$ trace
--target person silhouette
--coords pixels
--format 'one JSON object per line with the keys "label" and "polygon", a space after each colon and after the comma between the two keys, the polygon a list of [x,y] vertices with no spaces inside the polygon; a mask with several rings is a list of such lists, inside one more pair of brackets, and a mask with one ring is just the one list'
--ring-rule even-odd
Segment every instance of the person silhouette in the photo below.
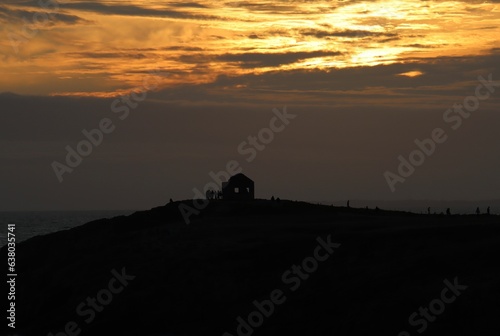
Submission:
{"label": "person silhouette", "polygon": [[348,199],[347,204],[347,208],[350,208],[350,202]]}
{"label": "person silhouette", "polygon": [[487,214],[490,215],[490,207],[488,206],[487,210]]}
{"label": "person silhouette", "polygon": [[478,206],[476,210],[476,215],[480,215],[480,210]]}
{"label": "person silhouette", "polygon": [[271,201],[275,201],[275,199],[273,195],[271,198]]}
{"label": "person silhouette", "polygon": [[431,209],[429,206],[427,210],[428,211],[428,215],[432,214],[431,213]]}
{"label": "person silhouette", "polygon": [[447,208],[446,213],[447,215],[451,215],[451,209],[449,208]]}

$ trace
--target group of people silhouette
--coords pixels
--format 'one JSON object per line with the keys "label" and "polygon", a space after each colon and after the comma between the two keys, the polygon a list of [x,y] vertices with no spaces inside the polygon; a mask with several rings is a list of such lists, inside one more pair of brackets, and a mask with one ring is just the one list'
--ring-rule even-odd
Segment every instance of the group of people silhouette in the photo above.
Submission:
{"label": "group of people silhouette", "polygon": [[[222,191],[218,190],[219,191],[211,190],[211,189],[206,191],[206,199],[211,200],[215,200],[222,199],[223,195]],[[486,212],[487,216],[491,214],[491,209],[488,205]],[[476,211],[476,215],[481,215],[481,211],[479,207],[477,207]],[[451,215],[451,208],[447,208],[446,213],[446,215]],[[431,207],[427,207],[427,214],[431,216]],[[280,201],[280,199],[279,198],[275,199],[273,195],[270,201]],[[350,201],[348,200],[346,206],[347,204],[347,208],[350,208]],[[169,202],[173,202],[172,198]],[[379,210],[378,206],[375,210]]]}
{"label": "group of people silhouette", "polygon": [[[482,214],[481,213],[479,206],[476,210],[476,214],[478,215]],[[487,208],[487,213],[485,214],[490,215],[490,207]]]}
{"label": "group of people silhouette", "polygon": [[[481,211],[479,207],[477,207],[476,211],[476,215],[481,215]],[[491,214],[491,208],[489,207],[487,207],[486,214],[489,215]],[[446,215],[451,215],[451,209],[449,208],[447,208],[446,213]],[[431,213],[431,209],[432,208],[428,207],[427,211],[430,216]]]}
{"label": "group of people silhouette", "polygon": [[222,191],[218,190],[219,191],[211,190],[211,189],[206,191],[206,199],[211,200],[222,199],[223,195]]}
{"label": "group of people silhouette", "polygon": [[[486,212],[486,215],[490,215],[491,213],[491,209],[488,205]],[[481,215],[481,211],[479,207],[477,207],[476,211],[476,215]],[[451,215],[451,208],[447,208],[446,213],[446,215]],[[427,214],[430,215],[431,215],[431,207],[428,207],[427,210]],[[350,200],[347,200],[347,205],[346,203],[347,208],[350,208]],[[379,210],[378,206],[377,208],[376,206],[376,210]],[[366,209],[368,209],[368,206],[366,206]],[[436,214],[435,212],[434,214]],[[441,214],[443,214],[442,212]]]}

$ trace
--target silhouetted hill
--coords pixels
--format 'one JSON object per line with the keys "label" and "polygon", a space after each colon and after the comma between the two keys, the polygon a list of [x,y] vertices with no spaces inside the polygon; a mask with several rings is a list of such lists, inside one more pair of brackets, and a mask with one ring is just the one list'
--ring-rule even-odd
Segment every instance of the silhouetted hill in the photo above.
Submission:
{"label": "silhouetted hill", "polygon": [[[245,319],[256,308],[252,302],[268,300],[274,290],[280,289],[287,301],[274,307],[274,313],[249,335],[398,335],[403,329],[416,336],[418,327],[410,326],[408,320],[412,313],[441,297],[446,280],[468,286],[454,302],[446,304],[443,312],[428,324],[425,335],[497,335],[500,297],[498,258],[500,254],[500,219],[496,216],[431,216],[369,209],[350,209],[297,202],[257,200],[253,202],[213,202],[197,216],[193,216],[191,225],[184,224],[177,202],[124,217],[94,221],[77,228],[31,239],[17,246],[17,335],[58,335],[71,320],[81,328],[81,335],[222,335],[226,332],[237,336],[238,317]],[[314,255],[320,239],[327,241],[330,234],[332,242],[341,244],[326,261],[318,261],[316,270],[294,291],[282,279],[283,273]],[[100,296],[106,300],[104,289],[113,288],[110,281],[124,268],[127,275],[134,276],[89,323],[84,322],[91,317],[86,298]],[[5,320],[2,329],[5,335],[7,331]]]}

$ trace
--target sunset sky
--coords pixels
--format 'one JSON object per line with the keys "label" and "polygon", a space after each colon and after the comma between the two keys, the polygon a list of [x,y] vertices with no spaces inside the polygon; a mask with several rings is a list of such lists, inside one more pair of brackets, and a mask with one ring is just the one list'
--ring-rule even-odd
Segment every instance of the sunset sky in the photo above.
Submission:
{"label": "sunset sky", "polygon": [[[1,210],[150,208],[171,199],[193,198],[193,190],[210,181],[208,172],[222,170],[230,159],[241,161],[245,173],[255,180],[257,197],[277,197],[318,201],[353,199],[500,199],[499,114],[500,88],[457,130],[451,130],[442,119],[445,111],[474,93],[479,76],[500,80],[500,1],[364,1],[360,0],[326,1],[209,1],[47,1],[44,9],[38,1],[4,0],[0,6],[0,152]],[[394,194],[389,189],[382,173],[397,170],[399,155],[407,156],[415,148],[414,139],[427,137],[438,127],[445,129],[450,137]],[[55,161],[64,162],[67,144],[74,147],[83,138],[82,130],[98,127],[101,118],[111,118],[117,128],[60,183],[50,165]],[[238,144],[268,125],[274,108],[284,108],[297,116],[250,164],[237,152]],[[153,83],[145,99],[123,121],[110,108],[116,97],[144,88],[145,80]]]}

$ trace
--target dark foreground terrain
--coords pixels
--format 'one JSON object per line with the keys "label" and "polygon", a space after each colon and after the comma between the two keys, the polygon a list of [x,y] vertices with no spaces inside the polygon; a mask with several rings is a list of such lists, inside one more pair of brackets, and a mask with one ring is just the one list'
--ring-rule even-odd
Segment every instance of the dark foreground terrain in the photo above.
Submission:
{"label": "dark foreground terrain", "polygon": [[[456,216],[422,215],[361,209],[338,208],[295,202],[258,201],[247,203],[232,203],[217,201],[193,218],[190,226],[184,224],[176,203],[124,217],[95,221],[74,229],[31,239],[17,246],[16,330],[12,333],[4,316],[1,331],[3,335],[175,335],[179,336],[234,335],[303,335],[307,336],[384,335],[400,336],[417,335],[500,335],[500,272],[498,259],[500,255],[500,219],[495,216]],[[338,247],[325,247],[329,237]]]}

